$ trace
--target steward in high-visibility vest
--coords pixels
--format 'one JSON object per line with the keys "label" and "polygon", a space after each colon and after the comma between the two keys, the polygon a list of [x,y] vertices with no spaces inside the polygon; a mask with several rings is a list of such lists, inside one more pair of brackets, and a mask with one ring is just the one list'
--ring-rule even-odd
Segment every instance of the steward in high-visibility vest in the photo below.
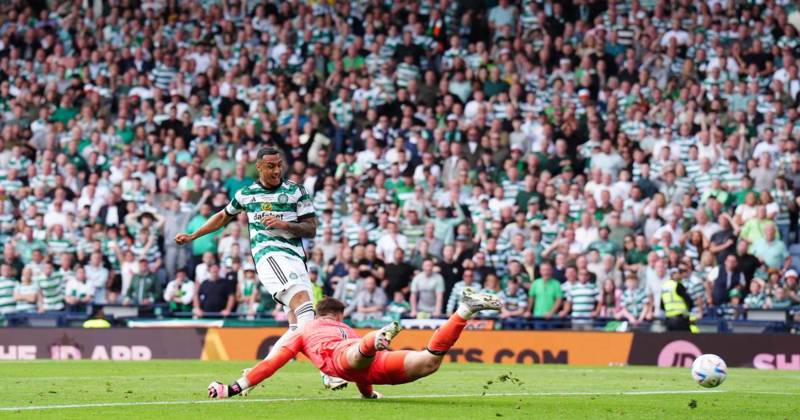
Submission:
{"label": "steward in high-visibility vest", "polygon": [[103,319],[88,319],[90,320],[86,320],[83,324],[83,328],[110,328],[111,324],[107,320]]}
{"label": "steward in high-visibility vest", "polygon": [[91,316],[83,324],[83,328],[111,328],[111,323],[105,319],[103,308],[102,306],[96,305],[93,309]]}
{"label": "steward in high-visibility vest", "polygon": [[689,316],[693,303],[685,287],[681,282],[681,274],[675,271],[670,278],[662,284],[661,291],[661,307],[665,314],[666,318],[666,327],[668,331],[690,331],[690,323]]}

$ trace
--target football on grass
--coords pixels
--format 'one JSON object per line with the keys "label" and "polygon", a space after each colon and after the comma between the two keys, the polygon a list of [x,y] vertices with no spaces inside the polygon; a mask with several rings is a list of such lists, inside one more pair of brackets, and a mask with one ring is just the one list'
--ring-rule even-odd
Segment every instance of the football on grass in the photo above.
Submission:
{"label": "football on grass", "polygon": [[719,356],[712,354],[703,354],[695,359],[692,365],[692,378],[700,385],[707,388],[711,388],[719,386],[725,380],[727,373],[727,367],[725,362]]}

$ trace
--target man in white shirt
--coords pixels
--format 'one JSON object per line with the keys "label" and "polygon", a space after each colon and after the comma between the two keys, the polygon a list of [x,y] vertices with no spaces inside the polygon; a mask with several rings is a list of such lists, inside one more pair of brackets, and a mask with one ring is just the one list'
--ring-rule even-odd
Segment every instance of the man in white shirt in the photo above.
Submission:
{"label": "man in white shirt", "polygon": [[414,170],[413,178],[416,183],[421,183],[426,180],[425,175],[425,168],[429,171],[431,175],[438,179],[441,174],[441,169],[438,164],[434,163],[434,156],[429,152],[425,152],[422,156],[422,164],[417,166]]}
{"label": "man in white shirt", "polygon": [[575,229],[575,234],[576,242],[580,242],[582,249],[586,249],[587,246],[599,238],[599,232],[597,227],[592,222],[592,215],[585,211],[581,216],[581,225]]}
{"label": "man in white shirt", "polygon": [[209,66],[210,66],[211,60],[210,54],[206,53],[204,50],[205,48],[203,44],[199,43],[195,46],[195,51],[191,53],[187,56],[187,59],[193,60],[195,64],[194,71],[194,75],[205,73]]}
{"label": "man in white shirt", "polygon": [[407,250],[408,241],[406,237],[398,232],[397,222],[390,221],[387,226],[387,232],[378,239],[376,246],[376,252],[379,258],[383,260],[385,264],[391,264],[395,263],[394,256],[394,252],[398,247],[404,250]]}
{"label": "man in white shirt", "polygon": [[175,279],[168,283],[163,295],[164,301],[168,303],[173,311],[187,311],[191,310],[191,306],[195,291],[195,283],[189,280],[188,280],[185,268],[181,268],[177,270]]}
{"label": "man in white shirt", "polygon": [[481,106],[485,107],[486,103],[484,99],[484,93],[479,90],[474,92],[472,100],[467,103],[464,109],[464,117],[468,120],[473,120],[477,115]]}
{"label": "man in white shirt", "polygon": [[495,30],[505,25],[513,25],[516,18],[517,12],[515,5],[510,5],[508,0],[500,0],[498,5],[490,9],[488,18],[490,27]]}
{"label": "man in white shirt", "polygon": [[444,183],[457,178],[458,174],[458,163],[461,158],[462,150],[460,143],[454,142],[450,144],[450,156],[443,161],[442,175],[442,179]]}
{"label": "man in white shirt", "polygon": [[377,161],[379,154],[378,145],[376,140],[371,136],[367,138],[365,150],[358,152],[357,155],[356,160],[361,167],[369,167],[372,163]]}
{"label": "man in white shirt", "polygon": [[47,228],[50,228],[57,225],[67,226],[67,212],[63,208],[63,203],[59,201],[54,201],[51,206],[51,207],[45,215],[44,218],[44,223]]}
{"label": "man in white shirt", "polygon": [[69,276],[66,285],[64,298],[66,304],[73,306],[84,305],[93,301],[94,290],[93,286],[87,283],[86,272],[82,266],[78,266],[74,276]]}
{"label": "man in white shirt", "polygon": [[219,240],[217,251],[219,255],[231,255],[231,249],[234,244],[238,244],[241,255],[246,255],[250,254],[250,243],[249,239],[243,238],[241,235],[241,226],[237,223],[232,223],[228,230],[228,234]]}
{"label": "man in white shirt", "polygon": [[663,284],[669,277],[669,275],[665,261],[657,256],[648,257],[648,265],[646,269],[645,280],[645,286],[653,307],[654,317],[660,317],[663,312],[660,304],[661,288]]}
{"label": "man in white shirt", "polygon": [[659,243],[664,237],[664,233],[669,233],[671,237],[671,246],[675,246],[679,244],[680,238],[683,233],[682,229],[678,224],[678,220],[682,214],[682,209],[679,216],[676,212],[679,206],[676,206],[676,210],[671,214],[665,215],[667,223],[662,226],[655,231],[652,239],[653,243]]}
{"label": "man in white shirt", "polygon": [[670,30],[665,33],[662,37],[659,44],[663,47],[667,47],[673,38],[678,46],[683,46],[687,45],[691,40],[689,33],[681,28],[680,27],[680,22],[676,17],[672,22],[672,26]]}
{"label": "man in white shirt", "polygon": [[[653,144],[652,156],[663,159],[676,160],[680,160],[680,148],[672,142],[672,137],[673,137],[671,129],[667,128],[661,128],[661,136],[656,139]],[[663,155],[662,150],[665,147],[669,147],[670,153],[666,156]]]}
{"label": "man in white shirt", "polygon": [[773,142],[774,133],[772,128],[766,128],[763,132],[760,141],[756,145],[753,151],[753,158],[759,159],[761,155],[766,153],[771,155],[774,161],[779,156],[780,152],[780,148],[777,144]]}
{"label": "man in white shirt", "polygon": [[701,231],[704,236],[708,239],[710,239],[712,235],[720,231],[721,229],[720,225],[715,222],[709,220],[708,214],[706,213],[705,209],[698,209],[695,213],[695,224],[692,228],[692,230],[697,230]]}
{"label": "man in white shirt", "polygon": [[615,174],[626,165],[625,162],[619,154],[614,150],[613,145],[610,140],[607,139],[602,142],[601,149],[601,153],[594,155],[591,160],[592,169],[599,169],[603,172],[612,174]]}
{"label": "man in white shirt", "polygon": [[89,264],[84,266],[87,280],[86,283],[90,285],[93,288],[94,302],[100,304],[106,304],[106,288],[109,278],[109,270],[102,265],[102,254],[99,252],[93,252],[90,257]]}

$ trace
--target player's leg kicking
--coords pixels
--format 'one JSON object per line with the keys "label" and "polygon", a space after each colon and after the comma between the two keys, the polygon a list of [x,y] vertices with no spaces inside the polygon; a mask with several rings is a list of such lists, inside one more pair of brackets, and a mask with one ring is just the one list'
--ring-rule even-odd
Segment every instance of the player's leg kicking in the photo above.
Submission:
{"label": "player's leg kicking", "polygon": [[500,310],[501,302],[497,296],[477,293],[467,287],[462,294],[462,300],[457,310],[430,338],[425,350],[408,352],[404,360],[403,366],[405,375],[410,382],[435,373],[440,366],[444,357],[459,338],[468,321],[482,310]]}

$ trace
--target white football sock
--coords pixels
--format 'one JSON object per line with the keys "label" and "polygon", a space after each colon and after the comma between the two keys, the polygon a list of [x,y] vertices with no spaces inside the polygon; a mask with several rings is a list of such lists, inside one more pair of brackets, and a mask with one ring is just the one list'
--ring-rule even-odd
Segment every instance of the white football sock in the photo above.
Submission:
{"label": "white football sock", "polygon": [[456,315],[457,314],[462,318],[466,320],[468,320],[472,318],[475,314],[467,305],[462,302],[463,303],[460,303],[456,311]]}
{"label": "white football sock", "polygon": [[306,324],[314,320],[315,316],[315,312],[313,304],[309,301],[299,305],[294,311],[295,316],[298,327],[302,327]]}
{"label": "white football sock", "polygon": [[244,376],[239,379],[236,382],[240,387],[243,390],[245,390],[249,388],[250,386],[248,380]]}

